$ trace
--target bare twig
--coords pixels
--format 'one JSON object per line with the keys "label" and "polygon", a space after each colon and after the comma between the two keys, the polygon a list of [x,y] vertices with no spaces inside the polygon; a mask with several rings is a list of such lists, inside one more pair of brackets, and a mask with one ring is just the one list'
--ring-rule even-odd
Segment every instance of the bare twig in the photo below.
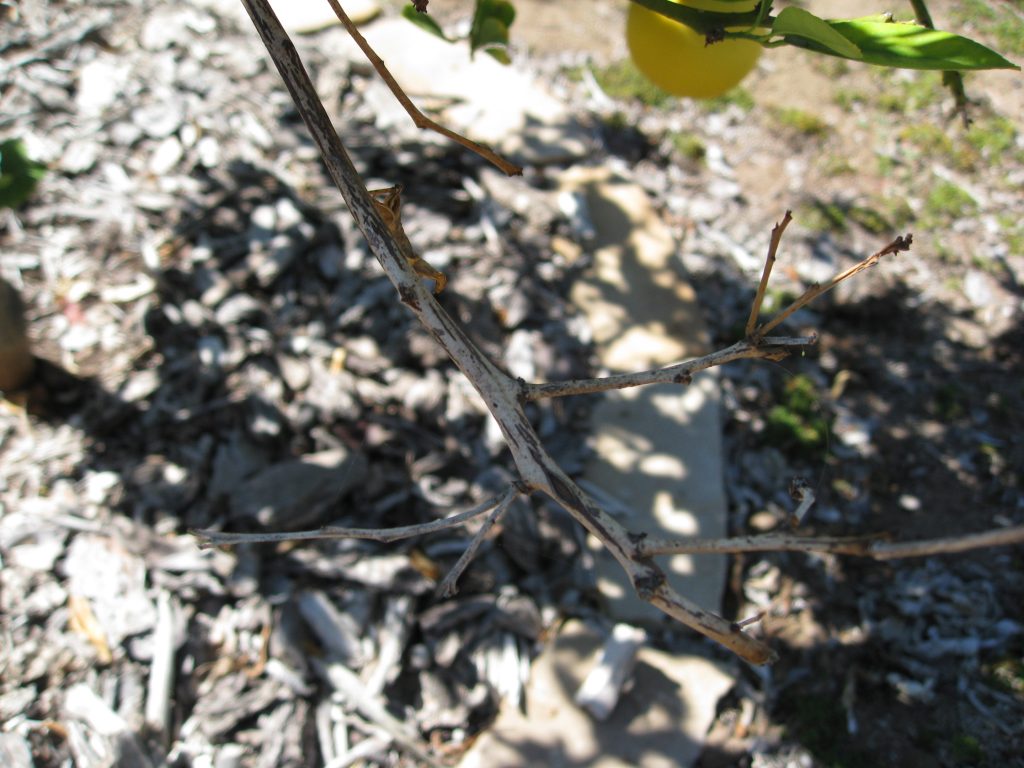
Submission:
{"label": "bare twig", "polygon": [[751,342],[758,343],[768,333],[790,316],[823,294],[827,292],[845,280],[877,264],[883,256],[894,254],[904,251],[909,250],[912,244],[912,234],[898,237],[883,248],[860,262],[839,274],[823,285],[813,285],[774,318],[757,328],[751,336]]}
{"label": "bare twig", "polygon": [[782,534],[770,534],[719,539],[681,539],[643,538],[638,549],[646,556],[676,554],[719,553],[736,553],[766,551],[793,551],[827,553],[886,560],[963,552],[971,550],[1024,543],[1024,525],[946,538],[901,542],[889,542],[879,536],[831,537],[798,536]]}
{"label": "bare twig", "polygon": [[447,518],[420,524],[379,529],[349,528],[334,526],[326,526],[316,530],[292,532],[273,532],[243,533],[223,532],[206,529],[197,529],[190,532],[201,538],[203,547],[231,545],[246,543],[274,543],[288,541],[345,538],[368,539],[387,543],[403,539],[416,537],[459,526],[471,519],[486,513],[503,502],[511,494],[520,493],[514,485],[503,494],[485,501],[470,509]]}
{"label": "bare twig", "polygon": [[506,160],[492,150],[459,134],[444,127],[422,114],[405,93],[386,67],[383,61],[375,52],[343,10],[338,0],[327,0],[331,7],[345,28],[403,107],[418,128],[432,130],[452,140],[489,161],[509,176],[521,175],[523,171],[521,167]]}
{"label": "bare twig", "polygon": [[780,360],[788,356],[793,350],[807,347],[816,343],[816,336],[801,337],[775,337],[765,338],[757,345],[744,341],[696,359],[664,368],[646,371],[611,375],[606,377],[546,383],[522,383],[522,397],[528,401],[572,395],[586,394],[663,383],[689,384],[695,373],[741,359],[757,359]]}
{"label": "bare twig", "polygon": [[783,233],[792,219],[791,211],[787,210],[782,220],[773,227],[765,263],[762,275],[745,329],[745,336],[749,339],[753,335],[773,266],[776,260],[776,255]]}
{"label": "bare twig", "polygon": [[513,488],[505,495],[491,514],[484,522],[458,560],[438,587],[438,593],[445,597],[451,597],[457,593],[456,583],[471,561],[485,538],[496,523],[519,494],[517,489]]}
{"label": "bare twig", "polygon": [[904,542],[879,542],[871,546],[866,555],[879,560],[885,560],[962,552],[978,549],[1024,543],[1024,525],[954,537]]}

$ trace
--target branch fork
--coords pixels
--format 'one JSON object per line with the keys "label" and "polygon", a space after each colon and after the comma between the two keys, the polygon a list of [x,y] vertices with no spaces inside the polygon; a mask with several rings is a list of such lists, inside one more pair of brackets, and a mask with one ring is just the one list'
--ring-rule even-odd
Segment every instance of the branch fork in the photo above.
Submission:
{"label": "branch fork", "polygon": [[[825,284],[813,286],[772,320],[757,324],[767,285],[784,230],[792,218],[789,212],[773,229],[764,270],[746,327],[746,339],[702,358],[659,369],[577,381],[536,384],[514,379],[491,361],[438,303],[423,281],[354,167],[290,41],[266,0],[242,0],[322,155],[326,167],[373,252],[397,290],[400,300],[413,311],[474,387],[501,428],[521,478],[501,494],[457,515],[422,525],[388,529],[357,529],[334,527],[296,533],[235,534],[209,530],[194,532],[209,545],[353,537],[387,542],[453,527],[490,513],[463,556],[440,585],[443,594],[453,594],[457,580],[494,524],[515,499],[539,491],[549,496],[603,543],[628,575],[639,596],[683,624],[716,641],[752,664],[766,664],[777,657],[771,646],[743,631],[748,621],[731,622],[686,599],[673,589],[654,557],[682,552],[735,552],[773,550],[826,551],[888,559],[1024,541],[1024,527],[948,540],[895,544],[870,538],[828,539],[793,536],[762,536],[712,541],[668,540],[630,532],[567,475],[546,451],[524,411],[524,404],[540,399],[667,382],[687,384],[696,372],[739,359],[780,359],[815,342],[816,337],[784,337],[767,335],[789,316],[831,288],[877,263],[882,257],[909,249],[912,236],[900,237]],[[348,20],[335,0],[329,0],[344,23]],[[358,33],[348,21],[345,26],[359,42]]]}

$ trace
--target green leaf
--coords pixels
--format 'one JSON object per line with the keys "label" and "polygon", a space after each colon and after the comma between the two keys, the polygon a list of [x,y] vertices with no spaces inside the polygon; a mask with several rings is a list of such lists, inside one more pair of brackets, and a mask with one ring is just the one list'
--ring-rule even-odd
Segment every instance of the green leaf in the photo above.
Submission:
{"label": "green leaf", "polygon": [[861,50],[853,43],[837,31],[826,21],[800,8],[788,7],[783,10],[774,21],[772,27],[772,34],[783,36],[793,35],[801,37],[819,44],[838,56],[851,59],[861,59]]}
{"label": "green leaf", "polygon": [[411,5],[405,5],[402,10],[402,16],[414,24],[426,31],[449,42],[451,42],[437,22],[430,16],[426,13],[420,13]]}
{"label": "green leaf", "polygon": [[0,144],[0,207],[16,208],[22,204],[32,193],[40,179],[45,175],[46,166],[29,158],[23,142],[19,139],[9,139]]}
{"label": "green leaf", "polygon": [[509,29],[515,18],[515,10],[512,4],[504,0],[477,0],[469,37],[471,52],[483,49],[503,64],[511,63],[506,49],[509,42]]}
{"label": "green leaf", "polygon": [[[890,67],[916,69],[947,70],[1021,69],[996,52],[967,38],[907,22],[894,22],[883,16],[873,16],[855,19],[827,21],[829,26],[860,49],[861,55],[858,59],[867,63]],[[785,42],[830,55],[841,55],[817,41],[801,37],[787,38]]]}

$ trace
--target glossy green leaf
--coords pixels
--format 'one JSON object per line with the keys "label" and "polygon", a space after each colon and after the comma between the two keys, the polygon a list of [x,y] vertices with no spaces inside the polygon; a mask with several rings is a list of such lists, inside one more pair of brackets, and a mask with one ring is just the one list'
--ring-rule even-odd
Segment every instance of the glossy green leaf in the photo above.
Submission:
{"label": "glossy green leaf", "polygon": [[[914,23],[889,21],[884,15],[856,19],[827,21],[829,26],[859,48],[861,55],[857,60],[881,66],[916,69],[952,70],[1020,69],[996,52],[970,39],[944,31],[930,29]],[[841,55],[812,39],[786,36],[786,42],[802,47],[832,55]]]}
{"label": "glossy green leaf", "polygon": [[405,5],[402,10],[402,16],[411,22],[428,32],[447,41],[451,42],[445,34],[440,26],[429,14],[417,12],[412,5]]}
{"label": "glossy green leaf", "polygon": [[772,26],[772,34],[783,36],[798,36],[817,43],[836,55],[851,59],[861,59],[861,50],[844,35],[837,31],[826,21],[801,8],[787,7],[775,19]]}

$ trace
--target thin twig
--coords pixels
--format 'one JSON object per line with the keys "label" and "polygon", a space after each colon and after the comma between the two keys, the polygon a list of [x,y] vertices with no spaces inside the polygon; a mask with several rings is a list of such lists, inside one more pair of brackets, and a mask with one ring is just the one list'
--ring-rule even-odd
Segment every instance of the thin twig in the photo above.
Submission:
{"label": "thin twig", "polygon": [[468,510],[449,517],[421,524],[377,529],[353,528],[326,526],[315,530],[292,532],[275,532],[241,533],[216,531],[209,529],[196,529],[189,532],[201,539],[201,546],[206,547],[253,543],[274,543],[288,541],[348,538],[375,540],[386,543],[436,532],[462,525],[471,519],[486,513],[505,500],[511,494],[519,494],[514,486],[503,494],[487,500]]}
{"label": "thin twig", "polygon": [[787,210],[782,220],[773,227],[763,272],[751,309],[745,330],[745,335],[748,339],[752,337],[765,295],[769,280],[783,233],[792,219],[791,211]]}
{"label": "thin twig", "polygon": [[791,315],[810,303],[819,296],[827,292],[845,280],[875,265],[884,256],[909,250],[912,244],[912,233],[905,236],[899,236],[879,251],[839,274],[823,285],[813,285],[774,318],[757,328],[751,336],[751,340],[756,343]]}
{"label": "thin twig", "polygon": [[903,542],[879,542],[871,546],[867,556],[880,560],[886,560],[962,552],[978,549],[1024,543],[1024,526],[1016,526],[1002,529],[946,538]]}
{"label": "thin twig", "polygon": [[514,488],[509,491],[490,515],[484,522],[458,560],[438,587],[437,592],[444,597],[452,597],[458,592],[456,583],[476,554],[480,546],[495,524],[503,515],[518,495],[518,490]]}
{"label": "thin twig", "polygon": [[726,348],[692,360],[659,369],[611,375],[605,377],[544,383],[521,383],[523,399],[527,401],[592,393],[663,383],[689,384],[695,373],[742,359],[765,359],[777,361],[785,358],[795,349],[805,348],[816,343],[817,337],[812,335],[803,337],[772,337],[763,339],[760,344],[755,345],[745,341],[738,342]]}
{"label": "thin twig", "polygon": [[521,167],[506,160],[492,150],[440,125],[420,112],[387,69],[383,61],[372,48],[343,10],[338,0],[327,0],[331,7],[345,28],[403,107],[418,128],[432,130],[452,140],[489,161],[509,176],[522,175],[523,171]]}
{"label": "thin twig", "polygon": [[770,551],[793,551],[837,554],[886,560],[963,552],[971,550],[1024,543],[1024,525],[977,533],[936,539],[901,542],[889,542],[878,536],[838,537],[821,537],[774,534],[718,539],[680,539],[644,538],[639,545],[640,552],[647,556],[678,554],[735,553]]}

